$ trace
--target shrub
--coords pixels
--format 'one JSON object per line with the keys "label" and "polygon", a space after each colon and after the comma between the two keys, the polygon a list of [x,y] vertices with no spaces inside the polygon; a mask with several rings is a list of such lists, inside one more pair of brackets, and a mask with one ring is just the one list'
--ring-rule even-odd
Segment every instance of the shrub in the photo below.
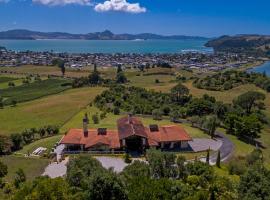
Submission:
{"label": "shrub", "polygon": [[126,163],[128,164],[131,163],[132,161],[129,154],[127,152],[124,157],[125,164]]}
{"label": "shrub", "polygon": [[99,118],[97,113],[93,115],[92,118],[94,124],[98,124],[99,122]]}
{"label": "shrub", "polygon": [[228,166],[228,170],[230,175],[241,175],[245,173],[246,167],[244,161],[239,159],[235,159],[231,161],[230,162]]}
{"label": "shrub", "polygon": [[119,107],[115,107],[113,110],[114,115],[119,115],[120,114],[120,110]]}

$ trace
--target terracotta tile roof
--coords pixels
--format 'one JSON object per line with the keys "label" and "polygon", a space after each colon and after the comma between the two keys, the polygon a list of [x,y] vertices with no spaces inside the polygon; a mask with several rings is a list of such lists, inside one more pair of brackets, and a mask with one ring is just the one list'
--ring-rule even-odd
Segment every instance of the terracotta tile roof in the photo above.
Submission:
{"label": "terracotta tile roof", "polygon": [[182,141],[188,141],[192,140],[191,138],[185,130],[185,129],[179,126],[175,125],[170,125],[172,126],[163,126],[159,127],[159,130],[154,132],[151,132],[149,128],[145,128],[150,139],[155,141],[158,142],[163,142]]}
{"label": "terracotta tile roof", "polygon": [[65,144],[72,144],[85,145],[85,148],[89,148],[101,144],[109,146],[109,148],[114,149],[120,149],[120,140],[135,135],[142,137],[147,138],[148,144],[150,146],[158,146],[160,142],[188,141],[192,140],[192,139],[185,130],[185,129],[180,126],[175,125],[167,126],[162,126],[158,127],[158,131],[151,132],[148,127],[144,127],[142,123],[138,118],[132,117],[125,117],[118,120],[117,123],[118,127],[118,131],[114,130],[107,130],[106,135],[98,135],[98,129],[88,129],[88,137],[85,137],[82,129],[70,129],[68,133],[64,136],[60,143]]}
{"label": "terracotta tile roof", "polygon": [[138,118],[134,117],[127,117],[129,116],[121,118],[117,121],[118,130],[119,134],[119,138],[122,139],[127,138],[133,135],[141,136],[142,137],[147,138],[147,133],[145,129],[145,128],[142,123]]}
{"label": "terracotta tile roof", "polygon": [[88,131],[88,135],[89,136],[85,137],[82,129],[70,129],[68,133],[65,135],[61,141],[61,144],[72,144],[85,145],[85,148],[89,148],[94,146],[100,144],[108,145],[111,149],[115,149],[120,148],[120,143],[119,138],[118,131],[112,130],[107,130],[107,134],[105,135],[98,135],[98,133],[97,129],[89,129]]}

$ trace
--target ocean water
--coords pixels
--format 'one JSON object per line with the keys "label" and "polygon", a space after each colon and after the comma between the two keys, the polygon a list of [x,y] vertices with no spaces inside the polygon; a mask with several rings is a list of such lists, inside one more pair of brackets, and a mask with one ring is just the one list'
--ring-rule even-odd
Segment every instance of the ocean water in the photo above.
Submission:
{"label": "ocean water", "polygon": [[190,51],[209,52],[213,52],[212,48],[203,47],[207,40],[201,39],[191,39],[189,40],[156,40],[122,41],[116,41],[108,40],[110,41],[98,40],[0,40],[0,46],[5,46],[8,50],[21,51],[27,51],[27,50],[39,52],[46,51],[62,52],[75,53],[180,53]]}
{"label": "ocean water", "polygon": [[252,68],[248,70],[248,71],[252,72],[263,73],[265,72],[267,76],[270,76],[270,60],[269,62],[265,62],[265,63],[257,67]]}

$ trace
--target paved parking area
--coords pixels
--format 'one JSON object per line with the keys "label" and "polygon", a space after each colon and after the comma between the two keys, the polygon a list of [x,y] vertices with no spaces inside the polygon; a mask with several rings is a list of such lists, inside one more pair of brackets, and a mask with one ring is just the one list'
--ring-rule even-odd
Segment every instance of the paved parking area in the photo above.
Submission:
{"label": "paved parking area", "polygon": [[206,139],[194,138],[193,141],[190,141],[189,144],[192,150],[195,152],[205,151],[210,148],[211,150],[215,151],[219,150],[222,145],[222,141],[220,140]]}
{"label": "paved parking area", "polygon": [[123,171],[123,169],[129,164],[126,164],[122,158],[113,157],[97,156],[99,157],[95,157],[102,165],[103,167],[107,169],[112,168],[113,168],[115,172],[119,173],[119,172]]}
{"label": "paved parking area", "polygon": [[66,158],[66,159],[59,163],[54,162],[54,163],[49,164],[45,169],[45,172],[41,175],[46,176],[46,175],[49,176],[51,178],[53,178],[62,177],[66,175],[67,169],[68,158]]}

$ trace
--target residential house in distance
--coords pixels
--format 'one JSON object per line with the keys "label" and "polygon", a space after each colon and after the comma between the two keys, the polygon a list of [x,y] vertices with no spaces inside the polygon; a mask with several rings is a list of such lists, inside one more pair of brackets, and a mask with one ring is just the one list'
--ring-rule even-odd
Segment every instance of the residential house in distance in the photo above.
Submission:
{"label": "residential house in distance", "polygon": [[117,130],[109,130],[105,128],[92,129],[88,129],[88,119],[86,116],[83,120],[83,129],[70,129],[60,142],[60,144],[65,144],[65,150],[68,151],[117,151],[124,150],[128,152],[142,152],[146,149],[152,147],[158,148],[164,150],[182,150],[188,148],[188,142],[192,140],[192,139],[182,126],[172,125],[161,126],[155,125],[150,125],[149,127],[145,127],[142,122],[138,118],[128,115],[128,116],[121,118],[117,121]]}

